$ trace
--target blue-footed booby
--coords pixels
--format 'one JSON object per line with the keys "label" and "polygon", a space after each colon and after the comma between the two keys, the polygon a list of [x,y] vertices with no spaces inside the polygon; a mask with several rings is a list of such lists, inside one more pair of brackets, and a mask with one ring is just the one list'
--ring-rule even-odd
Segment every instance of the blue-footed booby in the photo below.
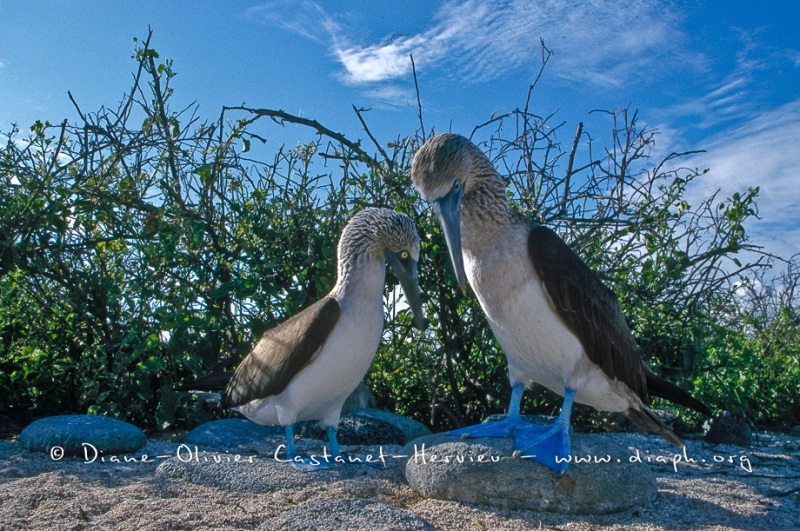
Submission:
{"label": "blue-footed booby", "polygon": [[327,431],[332,461],[341,456],[336,434],[343,403],[366,374],[379,345],[384,327],[383,293],[387,260],[400,282],[414,316],[415,327],[424,329],[425,325],[418,284],[417,264],[420,250],[420,242],[413,221],[406,215],[383,208],[368,208],[355,215],[344,228],[338,247],[338,275],[336,284],[328,295],[303,311],[264,333],[259,342],[238,367],[228,383],[222,397],[222,407],[235,408],[247,418],[260,425],[280,425],[285,427],[287,457],[300,471],[324,468],[327,463],[298,454],[294,440],[294,425],[300,421],[315,420]]}
{"label": "blue-footed booby", "polygon": [[[466,137],[444,133],[428,140],[414,156],[411,173],[412,181],[440,218],[458,283],[464,292],[465,276],[471,285],[497,339],[507,356],[512,393],[506,420],[459,429],[450,433],[471,437],[499,437],[513,435],[517,452],[561,473],[568,468],[570,417],[573,401],[604,411],[617,412],[679,446],[684,443],[647,406],[650,392],[711,415],[707,408],[675,385],[652,374],[644,364],[615,295],[554,232],[543,226],[532,227],[509,207],[505,183],[485,154]],[[525,388],[534,382],[542,385],[564,397],[561,413],[552,426],[531,425],[520,420],[520,404]]]}

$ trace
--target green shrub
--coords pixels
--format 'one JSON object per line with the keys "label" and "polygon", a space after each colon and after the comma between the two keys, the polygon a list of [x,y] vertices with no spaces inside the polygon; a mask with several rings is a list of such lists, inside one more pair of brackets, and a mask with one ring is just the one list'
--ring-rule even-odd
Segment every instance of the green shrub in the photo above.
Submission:
{"label": "green shrub", "polygon": [[[81,114],[80,124],[37,122],[26,135],[12,129],[0,151],[0,388],[5,397],[0,412],[25,422],[56,413],[87,412],[107,414],[151,428],[189,425],[207,417],[188,394],[173,389],[212,370],[233,366],[262,332],[318,299],[334,285],[336,244],[342,227],[354,212],[367,205],[387,206],[409,213],[417,221],[423,242],[419,277],[431,326],[424,334],[411,329],[410,317],[396,305],[394,288],[387,284],[387,329],[367,380],[381,407],[409,415],[440,429],[478,422],[488,414],[505,411],[510,393],[505,359],[474,296],[462,296],[456,285],[438,222],[412,188],[407,172],[420,135],[379,143],[363,124],[377,154],[314,121],[267,109],[225,108],[216,122],[201,122],[194,107],[177,113],[170,109],[172,63],[160,60],[147,41],[137,43],[135,85],[116,109]],[[594,159],[581,125],[568,151],[557,141],[562,127],[527,111],[528,105],[476,128],[473,135],[509,180],[509,199],[531,222],[552,225],[618,294],[646,361],[712,406],[765,424],[796,423],[799,417],[798,308],[794,297],[756,299],[772,310],[762,311],[737,293],[764,264],[739,262],[738,254],[752,248],[744,227],[755,212],[756,188],[720,201],[715,195],[694,206],[687,203],[685,190],[702,171],[672,168],[684,154],[673,154],[654,164],[648,159],[655,132],[637,127],[637,115],[624,109],[608,114],[614,134],[613,147]],[[261,144],[272,121],[306,126],[317,139],[271,153]],[[555,413],[561,398],[539,388],[526,393],[524,412]],[[785,285],[798,283],[796,272],[781,280]],[[591,423],[592,415],[579,410],[577,418]]]}

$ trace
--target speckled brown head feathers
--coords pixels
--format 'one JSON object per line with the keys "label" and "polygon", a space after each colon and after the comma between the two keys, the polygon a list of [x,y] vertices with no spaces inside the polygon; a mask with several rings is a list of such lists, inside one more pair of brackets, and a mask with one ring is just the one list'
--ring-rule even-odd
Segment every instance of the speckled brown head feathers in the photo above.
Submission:
{"label": "speckled brown head feathers", "polygon": [[407,215],[384,208],[367,208],[354,215],[344,229],[339,242],[338,255],[340,274],[343,268],[347,268],[365,258],[383,261],[387,249],[393,252],[407,251],[414,261],[419,260],[420,246],[420,240],[414,223]]}

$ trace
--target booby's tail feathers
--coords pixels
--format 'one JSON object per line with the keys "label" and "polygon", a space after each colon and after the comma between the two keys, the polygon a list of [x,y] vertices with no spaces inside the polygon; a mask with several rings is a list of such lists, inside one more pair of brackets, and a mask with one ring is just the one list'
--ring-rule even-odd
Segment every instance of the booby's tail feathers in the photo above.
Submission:
{"label": "booby's tail feathers", "polygon": [[684,446],[683,441],[652,412],[649,408],[641,405],[641,409],[630,408],[622,414],[632,421],[636,424],[647,430],[660,435],[669,442],[677,446]]}
{"label": "booby's tail feathers", "polygon": [[656,396],[663,398],[672,402],[689,408],[699,412],[708,417],[714,417],[708,407],[693,397],[687,392],[671,382],[654,374],[649,370],[645,370],[647,389],[650,394]]}

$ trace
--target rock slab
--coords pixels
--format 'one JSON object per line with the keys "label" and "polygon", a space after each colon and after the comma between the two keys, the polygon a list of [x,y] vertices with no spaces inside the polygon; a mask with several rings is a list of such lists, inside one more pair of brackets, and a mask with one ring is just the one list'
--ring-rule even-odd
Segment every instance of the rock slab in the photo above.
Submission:
{"label": "rock slab", "polygon": [[[381,419],[357,415],[355,411],[347,415],[341,417],[337,430],[337,441],[343,445],[386,445],[393,444],[402,445],[408,443],[402,430],[394,424]],[[326,431],[319,426],[316,421],[310,421],[302,424],[299,432],[302,438],[327,440]]]}
{"label": "rock slab", "polygon": [[141,430],[132,424],[117,419],[96,415],[60,415],[40,419],[27,426],[20,435],[20,445],[30,451],[50,452],[53,458],[58,459],[65,456],[97,457],[135,452],[147,443],[147,438]]}
{"label": "rock slab", "polygon": [[607,514],[646,504],[655,499],[657,492],[655,476],[648,465],[637,461],[634,454],[602,437],[578,434],[572,436],[572,461],[568,470],[561,476],[530,460],[513,457],[514,447],[512,438],[485,439],[461,439],[444,433],[416,439],[404,447],[401,453],[409,456],[403,467],[403,473],[410,486],[424,497],[514,509],[557,512],[564,514]]}
{"label": "rock slab", "polygon": [[[373,419],[379,421],[385,422],[396,427],[402,432],[403,440],[401,444],[405,444],[420,437],[431,435],[430,429],[422,423],[410,418],[392,412],[371,408],[364,408],[352,412],[350,416],[361,418]],[[371,443],[374,444],[386,444],[384,443]]]}
{"label": "rock slab", "polygon": [[730,444],[745,447],[750,447],[753,443],[752,431],[747,422],[741,420],[735,419],[728,414],[724,414],[713,419],[707,432],[704,437],[704,441],[714,444]]}
{"label": "rock slab", "polygon": [[232,418],[207,422],[198,426],[184,436],[182,442],[188,445],[195,445],[200,447],[213,449],[223,452],[252,453],[268,439],[277,436],[283,436],[285,430],[279,426],[262,426],[245,419],[236,419]]}

